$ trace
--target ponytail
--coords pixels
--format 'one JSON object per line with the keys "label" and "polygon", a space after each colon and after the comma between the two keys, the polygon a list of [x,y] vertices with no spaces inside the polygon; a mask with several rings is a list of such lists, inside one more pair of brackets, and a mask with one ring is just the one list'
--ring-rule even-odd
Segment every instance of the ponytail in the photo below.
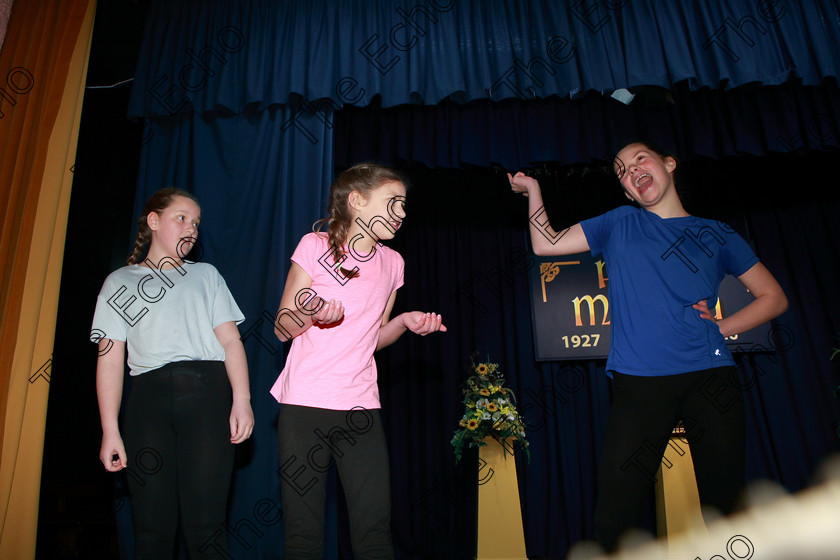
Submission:
{"label": "ponytail", "polygon": [[150,240],[151,232],[146,221],[146,214],[137,220],[139,229],[134,242],[132,250],[126,262],[129,265],[133,265],[139,263]]}

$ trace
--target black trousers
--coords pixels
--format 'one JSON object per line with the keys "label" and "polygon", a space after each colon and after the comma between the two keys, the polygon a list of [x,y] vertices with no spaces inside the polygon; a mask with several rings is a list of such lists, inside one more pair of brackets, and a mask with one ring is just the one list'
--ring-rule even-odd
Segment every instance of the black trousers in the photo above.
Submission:
{"label": "black trousers", "polygon": [[283,404],[280,408],[278,422],[280,472],[284,515],[284,560],[321,560],[324,549],[324,528],[326,479],[331,463],[335,462],[348,507],[351,541],[354,557],[359,560],[394,559],[390,525],[390,474],[386,443],[379,411],[359,408],[348,411],[332,410]]}
{"label": "black trousers", "polygon": [[123,433],[128,462],[127,471],[135,535],[135,558],[154,560],[173,558],[176,533],[179,520],[191,559],[220,558],[220,550],[226,551],[225,513],[234,457],[234,445],[230,443],[229,419],[232,401],[232,392],[223,361],[187,361],[171,363],[133,378],[123,423]]}
{"label": "black trousers", "polygon": [[594,520],[595,538],[607,552],[614,551],[622,533],[636,524],[645,494],[650,492],[674,427],[679,420],[684,422],[694,466],[701,503],[727,515],[732,512],[745,482],[745,427],[743,395],[738,383],[735,367],[726,366],[697,372],[658,377],[644,377],[614,373],[614,397],[605,432],[598,471],[596,502]]}

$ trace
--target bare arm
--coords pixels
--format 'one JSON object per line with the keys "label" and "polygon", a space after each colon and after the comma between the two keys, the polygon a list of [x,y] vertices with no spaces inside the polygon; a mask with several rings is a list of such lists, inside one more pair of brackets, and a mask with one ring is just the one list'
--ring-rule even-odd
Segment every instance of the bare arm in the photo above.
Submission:
{"label": "bare arm", "polygon": [[[772,274],[760,261],[753,266],[738,278],[756,299],[735,313],[718,321],[717,325],[725,338],[748,331],[784,313],[788,307],[788,301],[781,287]],[[716,320],[704,300],[692,306],[701,312],[701,317],[710,320]]]}
{"label": "bare arm", "polygon": [[231,442],[237,444],[242,442],[249,438],[253,430],[254,424],[254,418],[250,402],[250,388],[247,361],[240,334],[235,322],[230,321],[217,326],[214,330],[217,338],[225,350],[225,366],[232,391],[232,405],[230,419]]}
{"label": "bare arm", "polygon": [[[120,433],[118,422],[118,418],[122,396],[125,354],[125,342],[102,338],[99,342],[99,350],[100,354],[97,361],[96,376],[96,386],[100,415],[101,425],[103,433],[100,451],[100,460],[107,471],[116,472],[128,466],[125,449]],[[118,458],[114,459],[115,454]]]}
{"label": "bare arm", "polygon": [[590,249],[583,230],[579,223],[558,232],[548,223],[548,218],[544,206],[540,186],[537,180],[519,172],[512,176],[508,174],[512,190],[521,193],[529,199],[529,227],[531,240],[534,253],[541,256],[574,254],[587,251]]}
{"label": "bare arm", "polygon": [[393,343],[407,330],[423,336],[432,332],[440,331],[444,332],[448,329],[442,324],[442,319],[439,314],[416,311],[402,313],[393,319],[389,319],[394,304],[396,293],[396,289],[390,296],[383,316],[376,351]]}
{"label": "bare arm", "polygon": [[327,325],[339,322],[344,317],[344,310],[342,304],[333,300],[327,302],[311,290],[312,281],[309,275],[297,264],[293,262],[289,271],[281,300],[280,308],[275,318],[275,334],[281,342],[286,342],[308,330],[314,324],[322,324]]}

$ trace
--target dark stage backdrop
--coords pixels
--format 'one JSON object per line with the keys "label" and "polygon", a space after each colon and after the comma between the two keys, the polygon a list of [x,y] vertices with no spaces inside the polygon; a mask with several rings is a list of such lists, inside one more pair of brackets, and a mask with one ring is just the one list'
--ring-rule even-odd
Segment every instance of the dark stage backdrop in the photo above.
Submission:
{"label": "dark stage backdrop", "polygon": [[[748,172],[743,159],[722,167],[690,154],[717,157],[838,148],[837,88],[838,15],[835,2],[598,2],[581,12],[582,3],[442,1],[412,4],[388,0],[342,4],[325,0],[204,2],[152,2],[128,114],[145,120],[136,207],[161,186],[173,185],[195,191],[203,206],[200,259],[218,266],[248,318],[241,327],[251,370],[257,428],[251,442],[239,449],[230,510],[231,541],[235,558],[280,558],[279,480],[276,445],[276,405],[267,392],[284,359],[264,313],[276,310],[292,248],[324,210],[326,189],[335,171],[364,158],[404,166],[416,185],[409,198],[409,219],[393,244],[406,258],[406,283],[395,310],[422,309],[440,311],[451,331],[422,339],[408,334],[378,357],[394,479],[394,529],[401,558],[468,558],[474,553],[475,457],[455,466],[448,443],[461,412],[459,386],[471,351],[501,363],[531,424],[532,463],[517,457],[529,557],[562,558],[572,543],[590,536],[595,465],[610,393],[602,362],[534,363],[528,299],[525,205],[510,193],[502,170],[524,166],[541,175],[552,220],[558,227],[613,207],[620,194],[595,176],[595,168],[609,166],[617,143],[630,136],[651,136],[684,157],[697,207],[711,217],[739,217],[755,236],[757,252],[777,275],[793,301],[767,345],[776,351],[744,359],[741,370],[749,404],[749,478],[769,477],[794,490],[804,487],[820,460],[837,447],[832,425],[840,413],[830,393],[836,381],[826,359],[838,324],[837,198],[816,205],[812,160],[774,156]],[[639,95],[629,108],[601,94],[628,86]],[[593,167],[558,169],[555,164],[590,163]],[[459,170],[455,174],[428,170],[418,164]],[[778,172],[781,162],[791,165],[789,175]]]}

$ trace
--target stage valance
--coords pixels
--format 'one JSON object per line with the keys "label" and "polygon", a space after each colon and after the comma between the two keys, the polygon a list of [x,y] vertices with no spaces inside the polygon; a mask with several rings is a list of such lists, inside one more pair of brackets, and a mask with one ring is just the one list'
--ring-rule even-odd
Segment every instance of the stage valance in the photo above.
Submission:
{"label": "stage valance", "polygon": [[685,81],[690,89],[727,89],[748,84],[777,85],[797,77],[806,85],[818,85],[825,77],[838,77],[840,42],[840,17],[836,0],[786,1],[603,0],[490,2],[475,0],[367,0],[363,2],[324,0],[234,0],[226,2],[190,0],[167,2],[152,2],[128,114],[145,117],[174,113],[218,111],[240,113],[251,103],[261,108],[299,97],[316,104],[304,109],[321,114],[344,105],[367,106],[377,94],[383,107],[409,103],[434,105],[448,98],[458,101],[576,97],[591,91],[610,93],[617,89],[645,85],[668,88]]}

